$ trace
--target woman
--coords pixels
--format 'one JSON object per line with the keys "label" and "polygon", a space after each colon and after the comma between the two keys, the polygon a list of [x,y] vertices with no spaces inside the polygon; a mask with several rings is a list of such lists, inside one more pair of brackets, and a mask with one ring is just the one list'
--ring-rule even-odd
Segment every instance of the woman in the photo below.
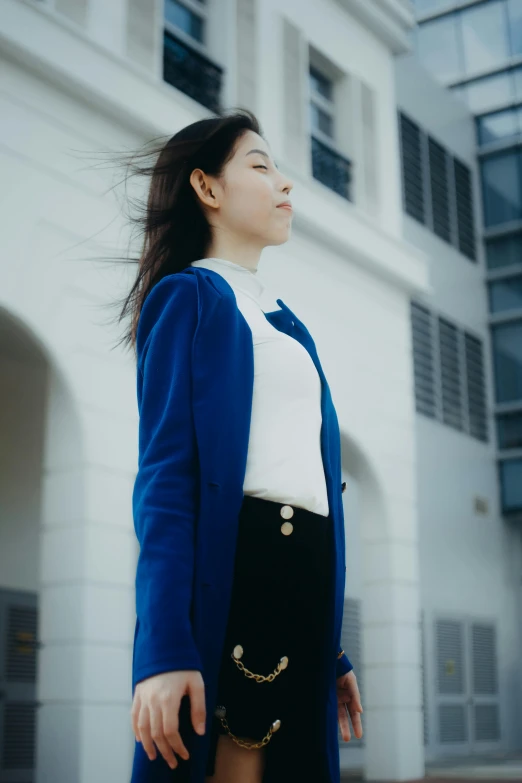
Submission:
{"label": "woman", "polygon": [[362,737],[360,697],[352,665],[339,644],[345,576],[345,560],[340,475],[340,439],[335,410],[311,335],[280,298],[281,309],[265,313],[260,304],[264,286],[257,273],[262,248],[283,243],[290,237],[292,211],[287,205],[292,182],[277,169],[254,114],[242,109],[227,116],[203,120],[183,128],[162,147],[153,166],[144,223],[145,234],[137,278],[124,306],[133,316],[128,339],[136,347],[139,425],[139,461],[133,496],[134,524],[141,548],[136,573],[136,628],[134,640],[132,725],[136,738],[132,783],[184,780],[198,783],[278,783],[291,780],[339,783],[338,725],[345,741],[350,740],[349,713],[356,738]]}

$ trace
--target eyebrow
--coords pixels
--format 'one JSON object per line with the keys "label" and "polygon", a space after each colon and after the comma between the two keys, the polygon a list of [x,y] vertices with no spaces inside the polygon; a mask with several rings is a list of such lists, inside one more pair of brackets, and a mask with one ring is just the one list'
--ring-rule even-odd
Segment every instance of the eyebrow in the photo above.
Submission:
{"label": "eyebrow", "polygon": [[[260,149],[253,149],[246,153],[246,155],[248,155],[256,153],[263,155],[265,158],[269,159],[269,155],[264,151]],[[278,168],[277,163],[273,162],[277,169]]]}

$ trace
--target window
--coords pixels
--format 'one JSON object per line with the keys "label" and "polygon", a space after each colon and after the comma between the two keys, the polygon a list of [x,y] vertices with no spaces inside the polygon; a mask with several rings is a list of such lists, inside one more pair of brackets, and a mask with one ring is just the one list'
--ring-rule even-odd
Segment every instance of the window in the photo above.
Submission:
{"label": "window", "polygon": [[522,210],[520,180],[520,152],[515,150],[492,155],[482,160],[481,165],[485,226],[492,226],[506,222],[522,218]]}
{"label": "window", "polygon": [[200,43],[204,43],[205,39],[205,11],[204,4],[195,0],[192,2],[183,3],[176,0],[165,0],[165,20]]}
{"label": "window", "polygon": [[459,334],[457,328],[446,320],[439,317],[438,331],[439,343],[438,347],[440,358],[440,379],[442,410],[442,421],[456,429],[463,430],[463,420],[461,378],[459,363]]}
{"label": "window", "polygon": [[418,17],[424,16],[442,11],[448,10],[455,6],[455,0],[413,0],[415,12]]}
{"label": "window", "polygon": [[424,66],[434,74],[436,78],[444,82],[455,80],[461,76],[463,69],[461,58],[461,49],[458,32],[458,16],[453,14],[418,26],[416,40],[417,54]]}
{"label": "window", "polygon": [[477,136],[479,145],[484,145],[516,137],[520,134],[521,128],[521,111],[518,106],[516,109],[512,108],[505,110],[480,116],[476,118],[477,130]]}
{"label": "window", "polygon": [[412,301],[411,306],[411,317],[413,336],[413,357],[416,406],[416,411],[432,418],[436,418],[437,411],[435,390],[436,386],[432,328],[432,320],[429,311],[424,307]]}
{"label": "window", "polygon": [[522,234],[519,233],[486,241],[486,251],[487,265],[489,269],[495,269],[508,266],[522,262]]}
{"label": "window", "polygon": [[472,177],[471,169],[464,163],[453,156],[435,140],[424,133],[417,124],[401,112],[399,116],[402,166],[403,199],[405,212],[434,231],[441,239],[454,245],[471,260],[476,260],[476,250]]}
{"label": "window", "polygon": [[480,4],[467,9],[460,14],[462,27],[463,50],[465,71],[469,73],[499,66],[509,58],[509,47],[505,6],[503,0],[490,0],[489,2]]}
{"label": "window", "polygon": [[522,459],[511,459],[509,460],[502,460],[500,463],[501,485],[502,491],[502,511],[507,512],[522,511]]}
{"label": "window", "polygon": [[501,73],[489,76],[473,81],[463,86],[467,104],[472,113],[477,114],[494,109],[512,101],[514,96],[513,75],[511,71]]}
{"label": "window", "polygon": [[336,125],[336,109],[334,97],[334,80],[314,66],[310,66],[309,70],[310,118],[312,162],[312,171],[313,177],[346,199],[351,199],[351,161],[339,152],[336,145],[337,130]]}
{"label": "window", "polygon": [[462,253],[472,260],[476,259],[475,234],[475,226],[473,210],[473,199],[471,173],[470,168],[456,158],[453,158],[456,200],[458,242],[459,248]]}
{"label": "window", "polygon": [[516,320],[506,323],[493,325],[492,329],[493,345],[493,353],[495,368],[496,397],[498,403],[518,401],[522,398],[522,320]]}
{"label": "window", "polygon": [[425,210],[423,186],[423,169],[421,143],[421,132],[418,126],[401,113],[400,118],[400,129],[402,160],[402,169],[404,206],[405,212],[420,222],[425,223]]}
{"label": "window", "polygon": [[219,113],[221,109],[220,102],[223,77],[223,69],[211,60],[206,49],[207,31],[207,4],[202,0],[165,0],[164,10],[163,78],[167,82],[212,111]]}
{"label": "window", "polygon": [[[522,412],[513,412],[515,413],[504,414],[497,416],[497,433],[498,445],[500,449],[522,449]],[[522,474],[520,479],[522,482]]]}
{"label": "window", "polygon": [[333,82],[316,69],[311,67],[309,72],[310,88],[310,119],[312,131],[328,137],[333,140],[334,136],[334,121],[335,107],[333,99]]}
{"label": "window", "polygon": [[508,27],[510,38],[511,55],[515,56],[522,55],[522,0],[507,0],[508,22]]}
{"label": "window", "polygon": [[517,275],[503,278],[489,283],[490,312],[500,312],[508,310],[517,309],[522,310],[522,275]]}
{"label": "window", "polygon": [[448,166],[446,150],[432,138],[428,136],[428,145],[432,218],[433,232],[449,243],[450,240],[450,223],[448,181]]}
{"label": "window", "polygon": [[483,442],[488,441],[486,391],[482,340],[461,329],[444,318],[437,317],[426,307],[412,300],[410,307],[412,330],[413,360],[416,408],[417,412],[442,422]]}

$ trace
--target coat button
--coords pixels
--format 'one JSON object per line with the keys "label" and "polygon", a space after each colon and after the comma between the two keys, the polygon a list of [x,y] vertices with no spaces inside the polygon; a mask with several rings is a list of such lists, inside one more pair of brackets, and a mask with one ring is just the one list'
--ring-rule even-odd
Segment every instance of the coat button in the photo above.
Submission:
{"label": "coat button", "polygon": [[292,523],[287,521],[288,522],[284,522],[281,526],[281,530],[282,534],[286,536],[290,535],[293,531],[293,525]]}
{"label": "coat button", "polygon": [[242,646],[239,644],[234,647],[233,652],[233,657],[237,660],[241,658],[243,654],[243,650]]}
{"label": "coat button", "polygon": [[290,519],[294,514],[294,509],[289,505],[285,505],[281,507],[280,511],[280,515],[285,519]]}
{"label": "coat button", "polygon": [[281,725],[281,721],[282,720],[278,719],[274,721],[271,726],[271,731],[272,733],[277,731],[280,727]]}

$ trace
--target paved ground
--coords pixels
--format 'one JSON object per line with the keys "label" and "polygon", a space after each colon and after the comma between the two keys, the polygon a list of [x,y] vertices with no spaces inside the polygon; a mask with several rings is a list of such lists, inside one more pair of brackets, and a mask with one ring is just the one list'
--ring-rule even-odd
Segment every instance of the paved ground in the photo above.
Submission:
{"label": "paved ground", "polygon": [[[423,779],[407,782],[411,783],[449,783],[453,781],[457,783],[503,783],[507,781],[514,783],[522,783],[522,754],[518,752],[501,752],[485,757],[471,757],[426,763],[426,773]],[[363,778],[360,773],[346,774],[342,778],[342,783],[372,783]]]}

